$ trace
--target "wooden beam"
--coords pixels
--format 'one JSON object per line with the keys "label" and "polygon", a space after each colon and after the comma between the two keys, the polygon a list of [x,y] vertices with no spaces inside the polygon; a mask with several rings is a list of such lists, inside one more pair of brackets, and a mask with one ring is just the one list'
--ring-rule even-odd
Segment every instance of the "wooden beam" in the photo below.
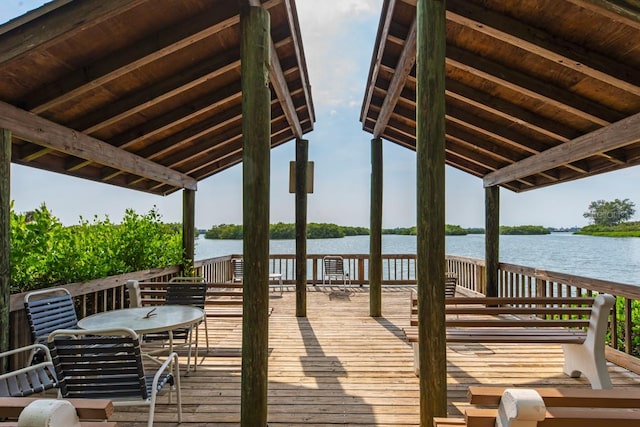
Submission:
{"label": "wooden beam", "polygon": [[377,48],[376,54],[373,56],[367,81],[370,83],[362,106],[360,121],[364,123],[366,119],[366,115],[370,108],[374,92],[376,88],[376,83],[380,69],[388,35],[389,35],[395,7],[396,0],[389,0],[384,2],[384,4],[387,8],[382,11],[381,20],[381,25],[384,24],[377,36],[375,45]]}
{"label": "wooden beam", "polygon": [[11,25],[1,27],[0,31],[3,35],[0,44],[0,64],[17,59],[34,49],[45,49],[55,43],[73,37],[90,25],[96,25],[111,18],[147,2],[147,0],[111,0],[106,2],[102,0],[84,0],[80,2],[73,2],[73,7],[66,6],[66,0],[47,10],[47,14],[43,15],[38,12],[26,15],[20,19],[20,30],[12,33],[8,31],[15,28]]}
{"label": "wooden beam", "polygon": [[372,317],[382,317],[382,269],[383,265],[382,256],[382,229],[383,207],[383,147],[381,138],[377,137],[371,140],[371,176],[370,219],[370,244],[369,267],[368,273],[370,288],[370,311],[369,315]]}
{"label": "wooden beam", "polygon": [[291,127],[296,138],[302,138],[303,134],[302,130],[290,92],[286,80],[284,76],[274,43],[272,39],[270,39],[271,50],[272,54],[270,56],[270,82],[279,101],[282,109]]}
{"label": "wooden beam", "polygon": [[418,321],[420,385],[420,427],[432,427],[434,417],[444,417],[447,413],[446,349],[444,303],[445,255],[445,54],[446,37],[445,0],[418,0],[417,5],[417,135],[416,139],[417,165],[417,245]]}
{"label": "wooden beam", "polygon": [[416,56],[416,20],[414,19],[409,29],[402,51],[395,69],[383,103],[380,114],[374,128],[374,138],[378,138],[383,132],[393,112],[401,93],[405,86],[408,77],[415,64]]}
{"label": "wooden beam", "polygon": [[0,101],[0,127],[11,130],[15,136],[55,150],[93,161],[100,164],[141,176],[176,187],[194,190],[198,187],[195,179],[125,151],[99,140],[60,125]]}
{"label": "wooden beam", "polygon": [[[10,305],[11,283],[10,252],[10,213],[11,209],[10,180],[10,173],[12,145],[12,135],[10,131],[6,129],[0,129],[0,323],[5,326],[0,329],[0,352],[8,351],[10,348]],[[7,372],[8,364],[7,358],[3,358],[0,362],[0,372]]]}
{"label": "wooden beam", "polygon": [[[304,97],[306,104],[306,109],[310,117],[311,125],[311,129],[313,129],[313,124],[315,121],[315,113],[312,100],[311,88],[308,79],[308,74],[299,25],[299,23],[295,1],[289,0],[285,0],[284,3],[287,11],[288,21],[293,26],[290,30],[293,37],[293,45],[297,62],[300,67],[299,71],[302,89],[304,92]],[[275,1],[279,4],[281,0]],[[261,7],[266,7],[264,3]]]}
{"label": "wooden beam", "polygon": [[540,101],[556,108],[566,113],[598,125],[603,126],[622,118],[621,113],[609,109],[593,101],[584,98],[576,94],[533,78],[526,74],[501,64],[496,63],[450,44],[447,48],[447,66],[466,72],[472,75],[513,91]]}
{"label": "wooden beam", "polygon": [[297,138],[296,143],[295,184],[295,224],[296,248],[296,317],[306,317],[307,313],[307,300],[306,296],[307,292],[307,189],[308,141],[303,139]]}
{"label": "wooden beam", "polygon": [[549,149],[539,154],[527,158],[485,176],[483,181],[485,187],[503,184],[524,177],[549,170],[559,166],[631,144],[640,141],[640,113],[579,137],[571,141]]}
{"label": "wooden beam", "polygon": [[182,237],[183,261],[182,270],[185,276],[191,275],[194,264],[195,240],[195,198],[196,193],[194,190],[184,189],[183,192],[183,206],[182,229]]}
{"label": "wooden beam", "polygon": [[484,292],[486,296],[494,297],[498,296],[499,243],[500,211],[500,186],[485,187],[485,287]]}
{"label": "wooden beam", "polygon": [[640,13],[637,7],[634,11],[627,2],[622,2],[618,0],[566,0],[580,7],[593,11],[610,19],[631,27],[637,30],[640,30]]}
{"label": "wooden beam", "polygon": [[243,226],[245,238],[243,246],[244,268],[244,283],[242,343],[241,414],[241,427],[266,426],[268,411],[267,405],[268,371],[269,244],[270,138],[271,92],[269,88],[270,22],[269,13],[261,7],[241,5],[241,67],[243,118],[242,132],[243,138]]}
{"label": "wooden beam", "polygon": [[638,77],[638,69],[626,66],[597,52],[590,51],[581,46],[559,38],[539,29],[526,25],[521,21],[511,18],[504,14],[495,12],[469,2],[464,2],[464,7],[458,2],[453,1],[448,3],[447,20],[469,28],[474,31],[511,45],[557,64],[635,95],[640,95],[640,81]]}
{"label": "wooden beam", "polygon": [[[160,36],[156,34],[125,49],[121,49],[101,61],[67,75],[47,87],[39,89],[24,99],[30,99],[25,109],[39,114],[85,93],[146,65],[217,33],[239,22],[236,7],[230,7],[215,14],[207,13],[201,14],[192,20],[161,32]],[[275,0],[269,1],[274,4]]]}
{"label": "wooden beam", "polygon": [[[215,60],[206,60],[174,76],[163,80],[157,83],[102,107],[99,111],[94,111],[70,122],[68,127],[82,131],[83,133],[92,134],[116,123],[125,121],[132,116],[157,105],[175,96],[182,94],[226,73],[239,72],[240,68],[240,61],[238,52],[234,51],[216,56]],[[207,98],[212,98],[212,94],[207,94]]]}

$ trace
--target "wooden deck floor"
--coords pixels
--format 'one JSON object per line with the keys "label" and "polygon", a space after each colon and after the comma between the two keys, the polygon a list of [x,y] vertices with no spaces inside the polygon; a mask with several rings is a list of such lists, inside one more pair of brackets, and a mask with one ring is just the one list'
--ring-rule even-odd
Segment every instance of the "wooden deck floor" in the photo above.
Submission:
{"label": "wooden deck floor", "polygon": [[[269,426],[417,426],[419,415],[418,381],[412,370],[412,349],[402,338],[401,328],[408,325],[409,293],[407,288],[385,289],[383,293],[383,319],[368,318],[368,292],[354,287],[348,294],[326,289],[308,292],[308,318],[295,318],[295,292],[273,292],[271,299],[269,377]],[[590,387],[584,379],[571,379],[562,373],[562,352],[558,345],[453,345],[448,348],[449,415],[460,415],[466,404],[466,389],[471,384]],[[184,426],[238,426],[240,417],[241,323],[239,319],[210,319],[209,324],[211,349],[208,356],[200,360],[197,372],[182,377]],[[146,426],[146,407],[118,408],[113,419],[124,426]],[[164,395],[156,406],[156,426],[176,426],[175,405],[168,405]],[[640,385],[640,377],[616,366],[609,365],[614,385]],[[204,334],[201,330],[200,339],[204,348]]]}

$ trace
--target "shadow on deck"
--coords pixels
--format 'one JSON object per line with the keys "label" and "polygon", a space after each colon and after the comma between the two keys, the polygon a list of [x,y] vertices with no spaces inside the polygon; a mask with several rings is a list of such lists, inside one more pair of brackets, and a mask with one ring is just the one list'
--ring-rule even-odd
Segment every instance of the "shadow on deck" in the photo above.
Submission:
{"label": "shadow on deck", "polygon": [[[314,426],[345,425],[380,426],[419,426],[419,383],[413,373],[411,348],[402,338],[402,328],[409,324],[409,288],[385,288],[383,294],[383,318],[375,319],[368,317],[369,306],[367,289],[357,287],[344,294],[337,288],[309,288],[307,318],[295,318],[295,294],[290,286],[281,297],[279,291],[271,294],[269,377],[269,426]],[[570,386],[589,388],[587,380],[569,378],[562,373],[563,356],[559,345],[450,345],[447,350],[449,415],[460,415],[467,404],[466,390],[469,385]],[[184,413],[183,426],[238,426],[240,421],[241,319],[211,319],[209,323],[211,349],[207,356],[199,360],[198,371],[182,378]],[[145,426],[145,408],[118,408],[113,419],[124,426]],[[174,406],[166,405],[167,398],[163,395],[156,409],[156,426],[177,426]],[[640,377],[614,365],[608,364],[614,385],[640,385]],[[201,332],[201,349],[205,346]]]}

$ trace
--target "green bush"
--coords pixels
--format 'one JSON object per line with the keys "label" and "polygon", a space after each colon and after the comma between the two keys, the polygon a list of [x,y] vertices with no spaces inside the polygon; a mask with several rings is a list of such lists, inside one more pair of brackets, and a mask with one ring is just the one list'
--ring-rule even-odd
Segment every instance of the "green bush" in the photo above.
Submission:
{"label": "green bush", "polygon": [[114,224],[107,218],[100,220],[95,216],[91,222],[81,218],[78,225],[66,227],[50,213],[44,204],[36,210],[20,214],[14,212],[12,203],[10,223],[11,283],[13,292],[23,292],[29,290],[94,279],[145,269],[181,264],[183,259],[181,229],[174,224],[163,224],[156,207],[143,216],[127,209],[121,224]]}
{"label": "green bush", "polygon": [[548,228],[542,226],[530,225],[525,225],[521,226],[500,226],[500,235],[540,235],[551,234]]}

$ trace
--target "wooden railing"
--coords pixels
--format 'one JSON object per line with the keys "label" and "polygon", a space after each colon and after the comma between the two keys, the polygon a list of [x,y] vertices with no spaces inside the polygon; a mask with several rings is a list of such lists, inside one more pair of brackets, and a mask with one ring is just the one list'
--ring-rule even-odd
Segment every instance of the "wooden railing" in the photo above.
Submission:
{"label": "wooden railing", "polygon": [[[610,339],[623,354],[638,354],[640,350],[633,341],[633,329],[638,330],[640,325],[633,323],[632,310],[635,301],[640,301],[640,287],[510,264],[501,263],[499,267],[499,296],[570,296],[605,292],[617,296],[619,310],[613,315]],[[126,280],[131,279],[150,281],[166,281],[180,273],[179,267],[173,267],[125,274],[92,281],[65,285],[74,297],[80,318],[94,313],[126,307],[127,303],[124,287]],[[484,260],[447,255],[446,264],[447,271],[458,275],[458,285],[470,291],[484,293],[486,288]],[[383,254],[383,271],[382,284],[387,285],[416,285],[416,254]],[[198,261],[194,264],[195,274],[209,282],[220,283],[230,281],[232,277],[231,258],[240,257],[238,254]],[[11,346],[16,347],[29,344],[31,339],[23,303],[24,294],[11,295],[10,303],[11,317]],[[368,268],[369,256],[365,254],[338,254],[344,258],[344,264],[349,273],[352,286],[368,285]],[[295,285],[295,254],[272,254],[270,258],[270,272],[281,273],[284,285]],[[323,285],[322,254],[309,254],[307,261],[308,285]],[[608,351],[607,358],[622,366],[626,366],[620,352]],[[634,359],[636,370],[640,370],[638,359]]]}

